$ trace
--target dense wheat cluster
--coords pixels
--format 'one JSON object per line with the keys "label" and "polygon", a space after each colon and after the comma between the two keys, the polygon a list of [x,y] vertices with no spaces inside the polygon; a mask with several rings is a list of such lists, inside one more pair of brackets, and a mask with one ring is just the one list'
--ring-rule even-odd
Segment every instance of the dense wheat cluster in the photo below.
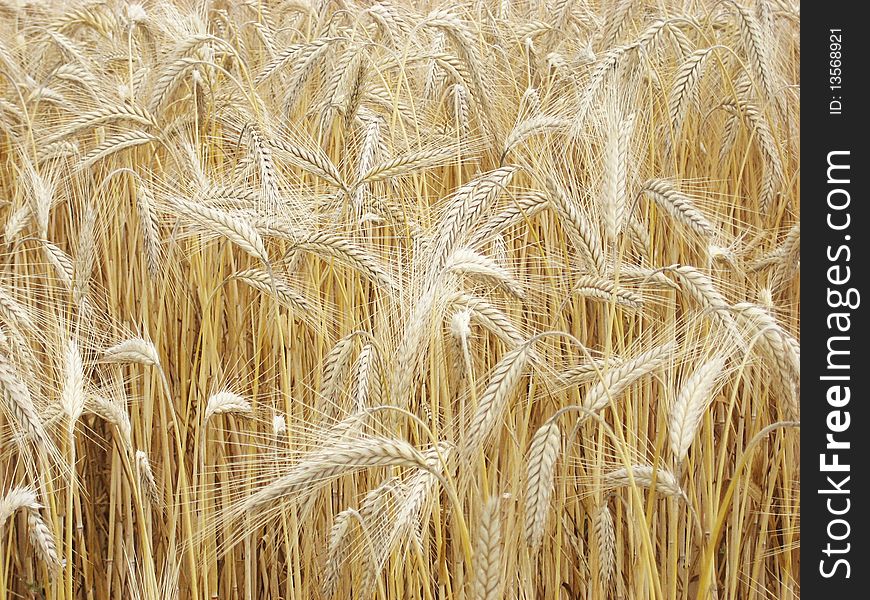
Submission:
{"label": "dense wheat cluster", "polygon": [[75,3],[2,0],[0,15],[0,599],[535,599],[782,599],[799,597],[799,62],[799,7],[786,0],[467,0],[458,4],[402,0],[181,0]]}

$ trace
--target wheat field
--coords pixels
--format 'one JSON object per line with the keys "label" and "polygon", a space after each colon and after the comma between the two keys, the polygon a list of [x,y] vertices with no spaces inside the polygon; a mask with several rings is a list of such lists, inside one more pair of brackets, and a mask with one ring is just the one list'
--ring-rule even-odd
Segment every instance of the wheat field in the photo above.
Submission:
{"label": "wheat field", "polygon": [[799,473],[800,311],[799,109],[800,11],[790,0],[464,0],[460,2],[265,0],[48,2],[1,0],[0,19],[0,599],[469,599],[789,599],[800,597]]}

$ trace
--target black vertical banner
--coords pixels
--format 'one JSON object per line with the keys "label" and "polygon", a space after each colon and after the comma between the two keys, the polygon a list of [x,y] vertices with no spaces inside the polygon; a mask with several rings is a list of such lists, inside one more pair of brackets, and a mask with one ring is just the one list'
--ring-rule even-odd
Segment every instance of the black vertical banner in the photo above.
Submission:
{"label": "black vertical banner", "polygon": [[832,2],[807,2],[802,6],[801,33],[801,155],[802,287],[801,346],[802,350],[801,463],[801,590],[805,598],[866,598],[870,573],[867,548],[870,543],[866,526],[870,428],[866,406],[870,360],[864,303],[870,301],[865,283],[869,262],[870,217],[865,207],[868,177],[866,112],[868,108],[866,61],[867,28],[859,13],[864,3]]}

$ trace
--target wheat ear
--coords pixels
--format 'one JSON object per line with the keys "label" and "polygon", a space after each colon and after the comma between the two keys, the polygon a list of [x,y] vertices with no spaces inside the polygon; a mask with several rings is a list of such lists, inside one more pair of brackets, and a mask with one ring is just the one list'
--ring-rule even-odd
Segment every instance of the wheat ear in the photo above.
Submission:
{"label": "wheat ear", "polygon": [[608,134],[605,146],[605,161],[602,204],[603,208],[606,240],[612,244],[616,243],[625,223],[627,211],[628,176],[630,165],[630,145],[635,123],[635,114],[633,113],[620,122],[611,117],[609,121]]}
{"label": "wheat ear", "polygon": [[345,190],[347,186],[335,164],[320,150],[311,150],[278,138],[272,141],[276,156],[314,175],[340,189]]}
{"label": "wheat ear", "polygon": [[127,104],[112,105],[97,109],[81,116],[67,124],[63,129],[45,139],[40,143],[50,143],[59,141],[84,129],[121,121],[128,121],[155,128],[159,127],[155,117],[149,112],[139,107]]}
{"label": "wheat ear", "polygon": [[591,389],[583,400],[583,407],[590,411],[599,411],[607,405],[611,398],[615,398],[637,379],[651,372],[668,360],[676,346],[676,342],[668,342],[639,355],[616,368],[605,373],[604,378]]}
{"label": "wheat ear", "polygon": [[260,489],[243,501],[237,508],[242,513],[261,508],[280,498],[294,495],[323,483],[336,476],[362,468],[382,466],[401,466],[428,470],[429,468],[424,456],[405,441],[383,438],[367,438],[354,440],[344,440],[334,444],[330,444],[312,452],[291,468],[289,472],[268,485]]}
{"label": "wheat ear", "polygon": [[347,369],[350,355],[353,350],[353,337],[350,335],[338,341],[326,356],[323,361],[320,390],[319,395],[321,399],[328,402],[334,399],[342,386],[345,373]]}
{"label": "wheat ear", "polygon": [[372,183],[404,175],[410,173],[439,166],[457,156],[457,149],[449,146],[418,151],[397,156],[391,159],[375,165],[365,172],[360,178],[357,185],[364,183]]}
{"label": "wheat ear", "polygon": [[561,447],[561,431],[556,421],[546,423],[538,429],[532,440],[527,461],[525,523],[525,540],[535,550],[542,544],[553,491],[555,466]]}
{"label": "wheat ear", "polygon": [[473,587],[475,600],[496,600],[500,597],[499,592],[501,585],[501,560],[502,550],[499,497],[495,496],[487,501],[481,514],[474,556],[474,580]]}
{"label": "wheat ear", "polygon": [[341,568],[347,553],[347,539],[352,523],[352,518],[359,515],[355,509],[350,508],[342,511],[336,515],[327,537],[327,556],[323,582],[324,595],[329,599],[335,595],[341,572]]}
{"label": "wheat ear", "polygon": [[512,295],[520,299],[525,297],[524,289],[518,281],[505,269],[487,257],[468,248],[459,248],[453,252],[446,265],[445,270],[460,273],[490,281],[502,288]]}
{"label": "wheat ear", "polygon": [[643,298],[638,294],[632,291],[622,288],[617,287],[612,281],[593,275],[579,277],[571,291],[585,297],[597,299],[606,302],[613,300],[619,305],[635,310],[641,310],[643,307]]}
{"label": "wheat ear", "polygon": [[137,187],[136,198],[136,205],[143,242],[143,250],[149,274],[154,278],[158,275],[160,268],[160,237],[155,208],[154,196],[149,186],[141,181]]}
{"label": "wheat ear", "polygon": [[27,519],[30,541],[36,553],[39,557],[46,565],[51,573],[56,573],[63,567],[63,563],[59,557],[54,535],[43,520],[37,509],[27,509]]}
{"label": "wheat ear", "polygon": [[594,514],[593,521],[596,545],[598,550],[598,570],[602,588],[607,589],[613,577],[615,569],[615,554],[616,544],[614,520],[606,499],[604,503],[598,507]]}
{"label": "wheat ear", "polygon": [[0,316],[9,323],[16,328],[26,332],[36,332],[36,326],[25,308],[20,305],[4,287],[0,284]]}
{"label": "wheat ear", "polygon": [[454,305],[471,311],[472,318],[511,347],[522,345],[526,339],[505,313],[485,299],[462,292],[455,295],[451,300]]}
{"label": "wheat ear", "polygon": [[311,235],[303,239],[296,244],[297,248],[308,249],[322,256],[341,259],[359,271],[393,292],[397,292],[398,287],[393,277],[387,272],[386,267],[379,262],[376,258],[357,245],[339,236],[320,232]]}
{"label": "wheat ear", "polygon": [[603,479],[604,483],[613,487],[626,487],[631,485],[631,478],[636,486],[647,488],[652,488],[654,484],[656,490],[669,497],[686,498],[685,494],[674,474],[662,467],[656,468],[650,465],[639,464],[633,466],[629,469],[621,468],[608,472]]}
{"label": "wheat ear", "polygon": [[149,366],[159,365],[160,361],[156,348],[152,342],[139,337],[134,337],[122,341],[103,351],[103,362],[134,363]]}
{"label": "wheat ear", "polygon": [[550,207],[549,199],[544,193],[534,191],[521,194],[514,203],[493,216],[474,232],[468,244],[472,247],[476,247],[487,242],[510,227],[530,219],[542,211]]}
{"label": "wheat ear", "polygon": [[239,218],[217,209],[194,203],[181,198],[177,198],[172,202],[179,212],[193,221],[226,238],[246,252],[264,263],[268,263],[268,254],[261,236],[251,224]]}
{"label": "wheat ear", "polygon": [[56,245],[42,239],[41,244],[48,262],[54,267],[55,272],[67,290],[72,290],[74,275],[74,265],[70,256]]}
{"label": "wheat ear", "polygon": [[696,208],[692,200],[687,196],[677,191],[673,183],[663,179],[651,179],[644,184],[643,189],[644,194],[669,215],[703,238],[708,239],[714,237],[716,230],[703,213]]}
{"label": "wheat ear", "polygon": [[116,427],[120,435],[126,449],[132,451],[132,426],[125,406],[122,406],[117,402],[99,395],[95,395],[91,397],[91,402],[89,407],[89,411]]}
{"label": "wheat ear", "polygon": [[676,146],[681,134],[689,108],[695,96],[701,79],[706,61],[714,49],[708,48],[693,52],[683,63],[678,70],[669,96],[668,103],[672,134],[672,145]]}
{"label": "wheat ear", "polygon": [[78,166],[79,170],[88,170],[97,162],[114,154],[123,150],[155,142],[159,139],[155,136],[143,131],[136,130],[116,135],[107,139],[84,156]]}
{"label": "wheat ear", "polygon": [[494,432],[496,424],[501,418],[506,407],[508,399],[522,376],[530,353],[530,347],[526,343],[506,353],[494,368],[488,385],[478,400],[478,404],[468,429],[465,445],[466,456],[472,456]]}
{"label": "wheat ear", "polygon": [[564,229],[575,247],[583,256],[586,261],[596,272],[603,273],[605,269],[604,255],[598,234],[592,227],[580,210],[568,196],[564,189],[552,176],[548,176],[546,182],[548,191],[552,200],[565,224]]}
{"label": "wheat ear", "polygon": [[260,269],[249,269],[234,274],[233,278],[243,282],[250,286],[271,296],[285,306],[299,312],[301,317],[309,320],[317,315],[317,311],[309,300],[291,288],[287,282]]}
{"label": "wheat ear", "polygon": [[725,359],[721,357],[716,357],[704,363],[684,383],[671,410],[669,428],[669,438],[671,450],[678,464],[684,460],[702,419],[703,415],[711,400],[711,395],[717,380],[725,365]]}
{"label": "wheat ear", "polygon": [[17,511],[23,509],[37,510],[40,506],[37,500],[36,492],[32,489],[28,487],[19,486],[9,490],[0,500],[0,528],[2,528],[8,519]]}
{"label": "wheat ear", "polygon": [[510,165],[485,173],[459,188],[452,198],[447,211],[440,224],[433,249],[430,270],[430,281],[441,271],[460,238],[476,222],[478,218],[507,186],[518,169]]}
{"label": "wheat ear", "polygon": [[250,416],[252,412],[252,408],[250,402],[243,397],[235,393],[226,390],[215,393],[209,397],[203,419],[204,427],[208,424],[213,415],[228,413]]}
{"label": "wheat ear", "polygon": [[46,433],[39,415],[35,407],[28,386],[19,378],[16,368],[4,351],[0,350],[0,389],[4,403],[17,423],[21,430],[33,436],[39,446],[47,450],[52,449],[53,446]]}
{"label": "wheat ear", "polygon": [[776,89],[774,73],[769,56],[768,50],[770,46],[767,35],[765,36],[761,26],[750,10],[735,1],[731,3],[734,8],[743,44],[748,60],[750,71],[769,102],[777,102]]}
{"label": "wheat ear", "polygon": [[157,484],[147,455],[144,451],[138,450],[135,456],[136,467],[140,488],[145,494],[148,500],[154,508],[159,510],[161,506],[161,499]]}

